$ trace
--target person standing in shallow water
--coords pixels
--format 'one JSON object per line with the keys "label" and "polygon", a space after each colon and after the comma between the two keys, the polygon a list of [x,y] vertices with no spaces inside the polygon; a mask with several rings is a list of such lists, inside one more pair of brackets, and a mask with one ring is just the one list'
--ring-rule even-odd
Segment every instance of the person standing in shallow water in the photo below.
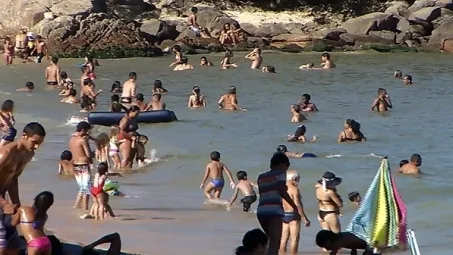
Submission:
{"label": "person standing in shallow water", "polygon": [[310,102],[311,98],[312,97],[308,94],[303,94],[299,103],[300,109],[305,112],[314,112],[319,111],[315,104]]}
{"label": "person standing in shallow water", "polygon": [[393,105],[392,104],[389,96],[387,92],[384,88],[379,88],[377,92],[377,98],[373,101],[372,108],[371,106],[372,111],[383,112],[388,111],[388,109],[392,109]]}
{"label": "person standing in shallow water", "polygon": [[58,65],[58,60],[60,60],[56,57],[52,57],[51,61],[51,65],[49,65],[46,69],[45,73],[45,77],[47,82],[47,85],[54,86],[60,84],[61,74],[60,75],[61,70],[59,66]]}
{"label": "person standing in shallow water", "polygon": [[322,62],[321,65],[323,69],[328,69],[335,68],[336,66],[331,59],[331,57],[329,53],[323,53],[321,57]]}
{"label": "person standing in shallow water", "polygon": [[[19,183],[18,179],[27,165],[32,159],[36,151],[44,141],[46,134],[44,127],[40,124],[36,122],[29,122],[24,128],[21,137],[15,141],[4,146],[0,150],[0,216],[2,219],[0,222],[0,255],[13,255],[18,254],[21,245],[21,241],[18,235],[16,228],[11,225],[12,215],[16,213],[17,209],[22,205],[19,196]],[[5,199],[5,192],[8,192],[9,200]]]}
{"label": "person standing in shallow water", "polygon": [[283,228],[283,219],[284,213],[282,200],[285,200],[289,206],[293,208],[294,216],[293,220],[300,221],[300,216],[298,207],[287,192],[286,179],[286,172],[290,165],[289,158],[284,153],[276,152],[270,160],[270,171],[259,175],[257,182],[260,197],[257,212],[257,218],[262,228],[269,238],[269,246],[267,255],[277,255],[279,251]]}
{"label": "person standing in shallow water", "polygon": [[228,93],[222,96],[218,102],[219,108],[220,109],[231,111],[235,111],[238,110],[243,111],[247,111],[247,110],[238,106],[237,94],[235,86],[230,86]]}
{"label": "person standing in shallow water", "polygon": [[417,175],[421,173],[420,168],[420,167],[422,164],[422,159],[420,155],[418,154],[413,154],[410,159],[410,162],[401,166],[399,172],[405,174],[412,174]]}

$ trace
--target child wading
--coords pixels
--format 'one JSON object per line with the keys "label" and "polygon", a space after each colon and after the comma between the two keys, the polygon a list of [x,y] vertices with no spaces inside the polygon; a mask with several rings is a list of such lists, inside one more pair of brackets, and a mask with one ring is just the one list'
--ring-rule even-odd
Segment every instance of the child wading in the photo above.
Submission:
{"label": "child wading", "polygon": [[230,208],[235,201],[236,201],[239,191],[243,192],[244,197],[240,200],[242,204],[244,213],[245,212],[249,212],[251,206],[257,199],[256,193],[255,192],[253,188],[256,185],[249,181],[247,177],[247,173],[244,171],[238,171],[236,176],[239,181],[237,185],[236,186],[234,193],[230,201],[229,206]]}
{"label": "child wading", "polygon": [[[220,199],[220,196],[224,186],[224,181],[223,172],[224,170],[230,180],[230,188],[234,188],[235,186],[231,172],[226,165],[220,162],[220,153],[216,151],[210,153],[211,162],[207,164],[205,173],[203,177],[202,182],[200,186],[200,190],[204,188],[204,194],[208,200],[216,199]],[[212,180],[205,186],[207,180],[209,176]],[[214,190],[214,198],[211,193]]]}

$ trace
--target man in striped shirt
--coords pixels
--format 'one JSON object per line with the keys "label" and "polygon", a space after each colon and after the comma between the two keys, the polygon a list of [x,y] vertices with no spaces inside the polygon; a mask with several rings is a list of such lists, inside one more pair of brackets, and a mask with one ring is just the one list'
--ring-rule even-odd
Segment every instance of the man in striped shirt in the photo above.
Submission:
{"label": "man in striped shirt", "polygon": [[284,153],[276,152],[270,160],[270,171],[259,175],[257,183],[260,196],[259,204],[257,210],[257,217],[260,224],[263,229],[269,237],[269,242],[268,255],[278,255],[282,232],[282,228],[283,222],[282,218],[284,214],[282,203],[283,198],[290,206],[294,208],[295,216],[296,220],[300,221],[300,215],[298,212],[298,207],[287,192],[286,179],[286,172],[290,165],[289,158]]}

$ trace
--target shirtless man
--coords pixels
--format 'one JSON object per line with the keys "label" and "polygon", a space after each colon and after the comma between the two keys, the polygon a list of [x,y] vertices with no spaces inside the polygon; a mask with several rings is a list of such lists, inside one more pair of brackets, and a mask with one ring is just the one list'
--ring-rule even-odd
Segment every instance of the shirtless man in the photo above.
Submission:
{"label": "shirtless man", "polygon": [[[231,172],[226,165],[220,162],[220,152],[214,151],[210,153],[211,162],[207,164],[205,173],[201,182],[200,189],[204,189],[204,193],[207,199],[210,200],[215,199],[219,200],[222,191],[224,186],[224,181],[223,172],[225,172],[230,180],[230,188],[234,188],[235,186]],[[205,186],[207,180],[209,176],[212,180]],[[214,191],[214,198],[211,194],[212,191]]]}
{"label": "shirtless man", "polygon": [[230,86],[229,92],[221,97],[219,101],[218,100],[219,109],[221,109],[231,111],[239,110],[242,111],[247,111],[247,110],[238,106],[237,102],[236,91],[236,87],[234,86]]}
{"label": "shirtless man", "polygon": [[378,96],[377,97],[373,102],[371,109],[372,111],[383,112],[387,111],[393,107],[389,96],[384,88],[379,88],[377,92]]}
{"label": "shirtless man", "polygon": [[196,7],[192,7],[191,10],[192,13],[188,16],[187,20],[188,28],[194,32],[195,32],[196,36],[198,37],[209,38],[211,37],[207,29],[201,26],[197,23],[197,18],[198,8]]}
{"label": "shirtless man", "polygon": [[59,66],[57,65],[59,59],[56,57],[52,57],[51,61],[51,65],[49,65],[46,69],[45,73],[45,77],[47,82],[47,85],[55,86],[59,84],[60,84],[61,73],[60,75],[61,70]]}
{"label": "shirtless man", "polygon": [[420,167],[422,164],[422,159],[420,155],[418,154],[413,154],[410,159],[410,162],[402,166],[399,171],[400,173],[407,174],[417,175],[421,173],[420,168]]}
{"label": "shirtless man", "polygon": [[160,94],[154,94],[151,101],[146,108],[145,111],[152,111],[165,110],[166,108],[166,104],[163,102],[161,100],[162,95]]}
{"label": "shirtless man", "polygon": [[37,57],[37,63],[41,63],[42,59],[43,59],[45,55],[48,60],[49,58],[49,57],[47,45],[43,39],[40,35],[37,35],[36,38],[37,43],[36,47]]}
{"label": "shirtless man", "polygon": [[334,68],[336,67],[332,60],[330,58],[330,54],[328,53],[323,53],[321,57],[322,62],[321,65],[323,69],[329,69]]}
{"label": "shirtless man", "polygon": [[245,56],[245,58],[251,60],[252,62],[251,69],[260,69],[263,59],[261,55],[261,49],[257,48],[254,49],[254,50]]}
{"label": "shirtless man", "polygon": [[136,95],[136,90],[137,84],[136,86],[137,74],[134,72],[130,72],[129,75],[129,79],[123,84],[123,88],[121,98],[121,103],[128,105],[130,105],[135,97]]}
{"label": "shirtless man", "polygon": [[94,85],[92,81],[88,79],[83,81],[83,85],[81,89],[81,97],[86,96],[90,98],[91,100],[96,101],[96,97],[101,93],[102,93],[102,89],[101,89],[96,92],[94,89],[95,89]]}
{"label": "shirtless man", "polygon": [[[0,148],[0,206],[2,207],[0,210],[0,239],[0,255],[9,255],[18,254],[21,242],[15,227],[11,226],[11,214],[14,214],[17,208],[21,206],[19,195],[19,184],[18,179],[26,166],[31,161],[36,151],[43,142],[46,135],[44,127],[40,124],[36,122],[30,122],[24,127],[22,135],[20,138]],[[5,192],[8,192],[10,201],[5,199]]]}
{"label": "shirtless man", "polygon": [[195,68],[192,65],[188,64],[188,58],[185,56],[181,58],[181,63],[176,65],[173,71],[181,71],[188,70],[192,70]]}
{"label": "shirtless man", "polygon": [[92,158],[93,154],[90,148],[89,142],[90,134],[92,127],[88,122],[83,121],[77,124],[76,131],[71,137],[68,144],[69,149],[73,156],[74,172],[77,183],[79,187],[79,191],[75,203],[74,208],[81,208],[85,210],[88,210],[89,199],[91,183],[92,176],[91,175],[91,165],[93,162]]}
{"label": "shirtless man", "polygon": [[[287,244],[290,239],[290,243],[289,254],[297,254],[299,244],[301,227],[300,222],[295,216],[293,207],[283,200],[283,207],[284,211],[282,231],[282,236],[280,244],[280,252],[287,252]],[[288,189],[287,191],[291,198],[297,206],[298,212],[301,217],[304,221],[305,228],[310,226],[310,222],[304,211],[303,205],[301,199],[301,195],[298,187],[297,186],[300,180],[300,176],[297,172],[293,170],[289,170],[286,174],[287,179],[286,184]]]}
{"label": "shirtless man", "polygon": [[22,60],[23,63],[25,63],[27,58],[28,58],[28,45],[27,28],[24,27],[20,29],[20,33],[16,35],[15,40],[15,52],[19,55]]}

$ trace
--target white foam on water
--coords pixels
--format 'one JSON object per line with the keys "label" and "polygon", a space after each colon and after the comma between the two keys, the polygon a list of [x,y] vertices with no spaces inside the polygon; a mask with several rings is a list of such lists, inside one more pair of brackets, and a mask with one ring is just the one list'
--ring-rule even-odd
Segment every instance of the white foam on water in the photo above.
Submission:
{"label": "white foam on water", "polygon": [[10,95],[11,93],[10,92],[6,92],[0,91],[0,94],[3,95]]}
{"label": "white foam on water", "polygon": [[206,204],[220,205],[227,206],[229,205],[229,201],[225,200],[217,199],[210,199],[212,200],[207,200],[203,203]]}
{"label": "white foam on water", "polygon": [[79,122],[83,121],[87,121],[87,118],[76,116],[72,116],[71,118],[67,120],[67,121],[63,126],[73,125],[77,125]]}

